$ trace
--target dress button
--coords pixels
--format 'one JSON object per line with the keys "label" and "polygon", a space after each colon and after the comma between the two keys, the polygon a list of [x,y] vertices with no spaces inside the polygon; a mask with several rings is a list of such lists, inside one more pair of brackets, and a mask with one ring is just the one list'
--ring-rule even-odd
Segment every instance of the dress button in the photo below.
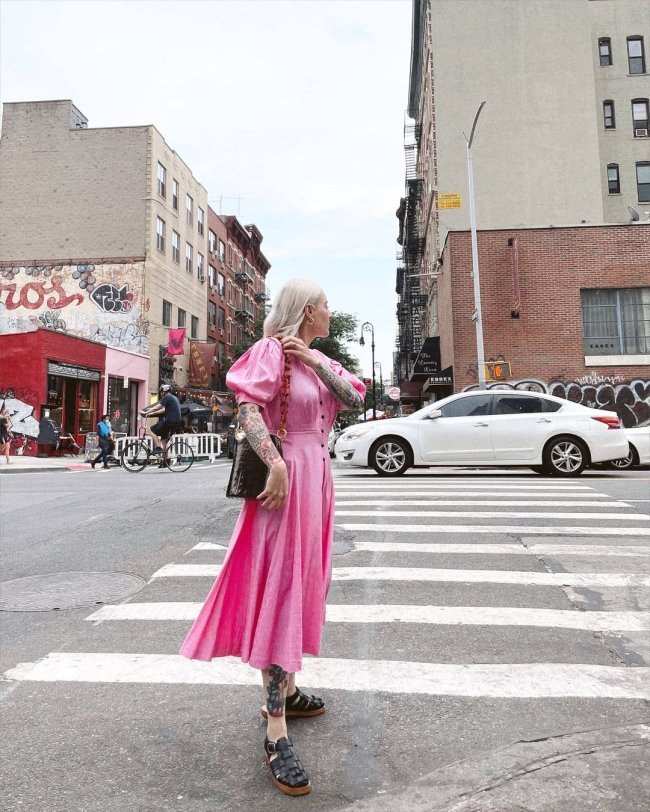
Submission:
{"label": "dress button", "polygon": [[324,444],[321,444],[321,448],[324,448]]}
{"label": "dress button", "polygon": [[321,429],[321,433],[324,433],[324,431],[325,430]]}
{"label": "dress button", "polygon": [[321,419],[324,419],[324,415],[321,415]]}

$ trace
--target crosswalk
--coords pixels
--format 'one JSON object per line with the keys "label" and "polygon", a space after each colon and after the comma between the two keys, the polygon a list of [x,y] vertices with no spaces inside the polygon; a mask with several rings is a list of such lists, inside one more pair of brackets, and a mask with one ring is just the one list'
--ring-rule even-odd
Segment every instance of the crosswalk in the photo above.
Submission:
{"label": "crosswalk", "polygon": [[[535,698],[650,699],[650,668],[631,667],[603,655],[602,635],[648,637],[650,612],[637,604],[650,585],[649,517],[644,506],[615,499],[582,482],[468,474],[462,477],[410,476],[391,481],[348,473],[336,475],[336,526],[344,541],[335,558],[322,657],[306,659],[300,684],[306,688],[472,697]],[[86,618],[97,634],[128,623],[135,651],[53,652],[37,662],[19,664],[4,676],[15,681],[144,684],[258,685],[258,674],[232,657],[205,663],[188,661],[174,653],[224,560],[226,539],[200,541],[188,549],[182,562],[170,562],[153,573],[146,589],[134,600],[97,609]],[[446,661],[438,661],[437,635],[463,632],[512,634],[500,658],[498,650],[475,648],[465,637]],[[160,639],[166,641],[162,651],[137,651],[138,635],[151,641],[152,624],[160,624]],[[611,598],[592,609],[574,599],[580,594],[607,593]],[[551,658],[539,635],[566,634]],[[363,632],[365,643],[351,652],[349,645]],[[571,642],[586,656],[577,663]],[[535,659],[535,645],[546,658]]]}

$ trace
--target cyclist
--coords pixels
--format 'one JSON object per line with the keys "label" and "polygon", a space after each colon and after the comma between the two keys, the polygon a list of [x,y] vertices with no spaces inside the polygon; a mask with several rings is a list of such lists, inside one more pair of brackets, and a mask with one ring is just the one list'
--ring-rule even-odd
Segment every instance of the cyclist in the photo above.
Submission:
{"label": "cyclist", "polygon": [[[141,411],[142,416],[162,415],[162,418],[147,430],[153,442],[153,453],[161,456],[169,438],[173,433],[179,432],[182,427],[180,401],[172,392],[172,387],[168,384],[162,384],[159,390],[159,401]],[[164,441],[161,446],[160,440]]]}

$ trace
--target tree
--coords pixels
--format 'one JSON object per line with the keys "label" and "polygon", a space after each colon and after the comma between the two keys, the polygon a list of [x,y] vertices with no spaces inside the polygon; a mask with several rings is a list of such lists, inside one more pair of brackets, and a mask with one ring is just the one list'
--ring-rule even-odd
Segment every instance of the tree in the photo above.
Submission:
{"label": "tree", "polygon": [[353,315],[337,311],[333,313],[330,323],[330,335],[326,338],[319,338],[314,341],[312,346],[338,362],[346,369],[355,374],[360,374],[358,358],[352,355],[348,345],[352,343],[358,343],[358,319]]}

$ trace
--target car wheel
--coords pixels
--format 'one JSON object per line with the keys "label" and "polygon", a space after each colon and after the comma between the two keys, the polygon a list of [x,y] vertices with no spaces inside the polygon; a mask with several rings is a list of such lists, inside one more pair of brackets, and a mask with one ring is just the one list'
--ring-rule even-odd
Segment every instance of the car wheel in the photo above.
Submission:
{"label": "car wheel", "polygon": [[534,466],[530,466],[531,470],[538,474],[543,475],[549,475],[550,472],[547,470],[545,466],[541,465],[536,465]]}
{"label": "car wheel", "polygon": [[411,465],[411,450],[407,444],[401,439],[393,437],[387,437],[381,439],[374,444],[370,451],[369,460],[371,465],[380,476],[402,476]]}
{"label": "car wheel", "polygon": [[636,450],[631,444],[628,455],[624,458],[613,460],[606,462],[604,467],[615,470],[628,470],[639,464],[639,458]]}
{"label": "car wheel", "polygon": [[576,438],[568,436],[564,437],[558,437],[549,442],[543,453],[544,466],[551,475],[558,476],[577,476],[582,472],[589,462],[589,457],[587,448],[583,442]]}

